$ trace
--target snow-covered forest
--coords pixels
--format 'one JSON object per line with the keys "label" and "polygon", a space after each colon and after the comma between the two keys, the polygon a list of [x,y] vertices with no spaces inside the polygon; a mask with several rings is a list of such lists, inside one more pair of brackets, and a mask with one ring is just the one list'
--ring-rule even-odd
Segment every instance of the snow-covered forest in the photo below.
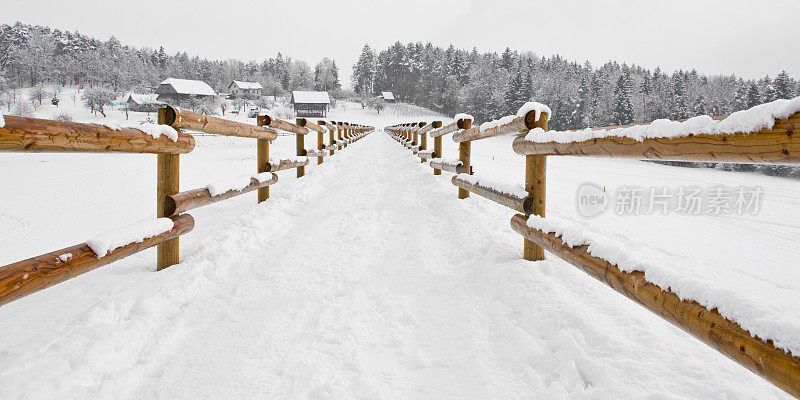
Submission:
{"label": "snow-covered forest", "polygon": [[668,72],[656,67],[653,71],[637,65],[628,65],[610,61],[598,67],[565,59],[558,55],[544,57],[530,51],[505,50],[502,54],[480,52],[474,48],[470,51],[453,47],[444,48],[418,42],[405,44],[398,42],[376,53],[369,45],[365,45],[353,72],[354,87],[358,93],[370,95],[383,91],[391,91],[402,101],[410,102],[452,115],[457,112],[468,111],[480,121],[488,121],[513,113],[528,100],[534,99],[550,106],[553,111],[550,127],[557,130],[647,122],[660,118],[683,119],[702,114],[723,115],[777,99],[787,99],[798,95],[798,81],[782,71],[777,71],[774,78],[767,76],[757,80],[746,80],[737,76],[707,76],[696,70]]}
{"label": "snow-covered forest", "polygon": [[103,41],[77,33],[17,22],[13,25],[0,24],[0,101],[8,105],[14,88],[50,84],[105,87],[116,93],[127,91],[149,92],[167,77],[202,80],[218,91],[224,90],[233,79],[260,82],[268,95],[280,95],[288,90],[311,89],[338,91],[341,87],[336,62],[326,57],[319,61],[313,69],[306,61],[292,59],[279,53],[260,62],[234,60],[208,60],[182,52],[167,54],[164,49],[138,48],[122,44],[115,36]]}

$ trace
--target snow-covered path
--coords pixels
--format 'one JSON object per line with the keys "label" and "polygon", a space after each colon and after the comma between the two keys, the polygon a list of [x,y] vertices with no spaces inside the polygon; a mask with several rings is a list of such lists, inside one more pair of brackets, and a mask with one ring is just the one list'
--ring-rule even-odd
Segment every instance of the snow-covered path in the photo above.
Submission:
{"label": "snow-covered path", "polygon": [[127,266],[97,271],[3,308],[0,315],[9,328],[0,331],[0,390],[4,398],[239,399],[515,399],[519,398],[734,399],[788,398],[779,390],[568,265],[554,259],[533,263],[520,260],[522,239],[508,228],[509,210],[481,199],[457,200],[448,176],[437,177],[382,132],[375,132],[317,167],[301,179],[283,178],[273,187],[271,200],[259,206],[240,201],[210,212],[197,212],[197,228],[182,241],[182,263],[159,273]]}

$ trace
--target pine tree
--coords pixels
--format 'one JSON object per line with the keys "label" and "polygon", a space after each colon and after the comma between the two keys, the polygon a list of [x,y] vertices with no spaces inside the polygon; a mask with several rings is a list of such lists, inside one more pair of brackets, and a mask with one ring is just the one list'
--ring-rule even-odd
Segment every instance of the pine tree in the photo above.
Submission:
{"label": "pine tree", "polygon": [[615,99],[613,108],[614,124],[619,125],[625,125],[633,123],[633,107],[630,100],[630,95],[627,88],[628,86],[626,77],[622,75],[618,79],[614,93]]}
{"label": "pine tree", "polygon": [[751,108],[755,106],[760,104],[760,95],[757,88],[755,82],[752,82],[747,92],[746,105],[747,108]]}
{"label": "pine tree", "polygon": [[763,90],[764,91],[763,95],[763,99],[762,102],[765,103],[774,101],[778,99],[778,95],[772,83],[771,82],[765,86]]}
{"label": "pine tree", "polygon": [[584,75],[578,88],[577,96],[574,100],[571,115],[570,115],[566,124],[568,129],[580,129],[588,126],[588,120],[590,116],[592,98],[588,80]]}
{"label": "pine tree", "polygon": [[360,94],[365,95],[372,95],[374,92],[374,87],[376,71],[375,61],[375,53],[367,43],[363,48],[358,61],[354,67],[352,79],[355,91]]}
{"label": "pine tree", "polygon": [[695,101],[693,107],[693,113],[695,116],[702,115],[706,115],[707,111],[705,103],[705,98],[701,95],[695,99]]}
{"label": "pine tree", "polygon": [[685,119],[689,117],[688,112],[688,108],[686,102],[686,96],[685,83],[680,72],[673,75],[673,81],[672,112],[672,119]]}
{"label": "pine tree", "polygon": [[744,84],[740,83],[733,100],[731,104],[731,111],[733,112],[743,110],[748,108],[747,103],[747,90]]}
{"label": "pine tree", "polygon": [[649,72],[644,72],[643,79],[639,91],[642,96],[642,100],[643,112],[647,120],[648,113],[647,102],[648,97],[652,91],[652,87],[651,80]]}
{"label": "pine tree", "polygon": [[792,80],[786,72],[787,71],[783,71],[779,74],[778,74],[773,82],[774,88],[776,92],[777,99],[791,99],[794,95],[794,85],[793,78]]}

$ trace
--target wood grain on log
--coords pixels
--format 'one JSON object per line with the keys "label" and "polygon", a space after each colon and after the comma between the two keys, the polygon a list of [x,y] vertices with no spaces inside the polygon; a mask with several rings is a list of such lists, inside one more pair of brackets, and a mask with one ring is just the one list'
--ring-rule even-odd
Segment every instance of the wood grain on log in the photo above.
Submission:
{"label": "wood grain on log", "polygon": [[299,166],[303,166],[309,163],[308,159],[304,160],[299,160],[283,159],[278,161],[275,163],[269,161],[266,172],[275,172],[288,169],[295,168]]}
{"label": "wood grain on log", "polygon": [[[257,169],[258,173],[269,172],[271,167],[269,160],[269,140],[259,139],[257,141]],[[258,203],[268,200],[270,192],[268,186],[258,189]]]}
{"label": "wood grain on log", "polygon": [[307,149],[309,150],[305,150],[305,154],[309,157],[323,157],[327,155],[324,151],[319,150],[315,149]]}
{"label": "wood grain on log", "polygon": [[273,173],[271,179],[261,182],[252,177],[250,184],[241,190],[233,190],[214,196],[210,192],[207,188],[203,188],[186,191],[167,196],[167,207],[166,211],[167,215],[171,215],[180,214],[184,212],[221,201],[272,185],[278,180],[278,176]]}
{"label": "wood grain on log", "polygon": [[[471,120],[460,119],[445,126],[430,132],[430,136],[434,138],[448,134],[457,131],[461,129],[468,129],[471,125]],[[469,120],[470,124],[468,127],[466,124]]]}
{"label": "wood grain on log", "polygon": [[772,128],[765,128],[756,133],[712,134],[699,134],[690,136],[670,138],[650,138],[641,142],[627,137],[609,137],[569,143],[558,143],[554,142],[540,143],[526,141],[523,135],[514,139],[513,148],[518,154],[559,155],[680,161],[795,164],[800,163],[800,114],[796,114],[786,119],[778,120]]}
{"label": "wood grain on log", "polygon": [[265,127],[232,121],[225,119],[206,115],[178,108],[167,106],[164,110],[164,124],[169,125],[177,129],[185,129],[196,130],[208,133],[230,136],[245,137],[260,139],[273,140],[277,137],[277,131]]}
{"label": "wood grain on log", "polygon": [[570,247],[557,236],[528,227],[525,215],[514,215],[511,220],[511,227],[527,239],[534,242],[625,296],[689,333],[756,374],[763,377],[788,393],[796,397],[800,396],[800,358],[794,357],[783,350],[775,348],[772,341],[764,341],[743,329],[737,324],[722,317],[716,309],[710,310],[693,301],[683,301],[675,294],[668,290],[664,290],[646,280],[641,271],[623,272],[617,266],[590,254],[587,246]]}
{"label": "wood grain on log", "polygon": [[[537,124],[535,111],[530,111],[523,116],[514,118],[511,122],[505,124],[481,131],[480,127],[473,127],[455,133],[452,138],[456,142],[473,141],[501,135],[525,133],[541,124]],[[543,117],[545,120],[548,118],[547,113],[540,113],[540,121]]]}
{"label": "wood grain on log", "polygon": [[428,164],[435,170],[440,170],[445,171],[456,174],[467,173],[472,174],[472,168],[466,168],[462,163],[457,163],[459,164],[442,161],[432,161]]}
{"label": "wood grain on log", "polygon": [[520,197],[498,191],[496,189],[483,185],[470,183],[458,175],[454,175],[451,179],[452,184],[456,186],[505,206],[519,212],[527,214],[531,212],[533,200],[532,196]]}
{"label": "wood grain on log", "polygon": [[116,130],[100,125],[12,116],[4,116],[5,126],[0,129],[0,151],[47,152],[110,152],[168,154],[182,154],[191,152],[196,144],[191,134],[179,133],[177,141],[173,141],[165,136],[155,138],[135,128],[123,128]]}
{"label": "wood grain on log", "polygon": [[325,131],[322,127],[315,123],[311,121],[306,120],[305,118],[298,118],[297,121],[299,126],[315,131],[319,133],[324,133]]}
{"label": "wood grain on log", "polygon": [[0,306],[97,268],[108,264],[168,240],[174,239],[192,230],[194,226],[194,220],[188,213],[170,218],[175,222],[172,230],[156,236],[144,239],[142,242],[129,244],[112,251],[102,258],[98,258],[86,243],[80,244],[0,267]]}

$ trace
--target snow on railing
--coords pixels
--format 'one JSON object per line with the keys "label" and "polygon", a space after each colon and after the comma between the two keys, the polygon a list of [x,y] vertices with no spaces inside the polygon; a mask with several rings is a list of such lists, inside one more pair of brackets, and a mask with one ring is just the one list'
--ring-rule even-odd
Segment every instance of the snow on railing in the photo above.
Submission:
{"label": "snow on railing", "polygon": [[[459,160],[442,160],[441,146],[434,150],[436,157],[429,164],[438,176],[442,170],[455,173],[450,182],[459,188],[459,198],[465,198],[471,192],[520,212],[511,219],[512,228],[524,237],[523,258],[532,261],[543,260],[545,249],[591,275],[660,316],[675,324],[790,394],[800,397],[800,335],[787,335],[786,318],[779,310],[763,308],[757,312],[737,306],[735,293],[707,292],[707,287],[687,285],[679,271],[671,271],[669,266],[655,266],[624,251],[636,244],[613,245],[601,235],[588,232],[585,225],[573,225],[551,218],[545,219],[546,157],[560,155],[676,160],[800,164],[800,121],[800,97],[787,100],[779,100],[734,113],[724,118],[701,116],[682,121],[657,120],[647,124],[563,132],[548,131],[548,120],[553,116],[548,106],[533,102],[525,104],[516,114],[473,127],[465,114],[456,115],[460,120],[428,133],[436,139],[452,131],[454,141],[459,143]],[[513,185],[472,175],[470,159],[472,141],[502,134],[516,134],[512,150],[525,157],[525,185]],[[414,124],[401,124],[385,128],[394,139],[408,147],[413,143]],[[427,156],[427,151],[420,147],[419,158]]]}
{"label": "snow on railing", "polygon": [[[277,131],[268,126],[266,117],[259,118],[256,125],[201,114],[169,106],[158,109],[159,124],[136,124],[122,121],[98,120],[82,123],[0,115],[0,151],[41,152],[102,152],[157,153],[157,221],[137,224],[97,236],[86,243],[0,267],[0,305],[15,300],[93,269],[153,246],[158,246],[157,269],[162,269],[178,263],[178,237],[192,230],[195,221],[186,211],[257,190],[259,203],[269,198],[269,186],[277,182],[278,176],[273,171],[288,168],[303,169],[309,162],[306,153],[322,156],[327,155],[319,150],[307,151],[299,145],[297,156],[277,160],[269,158],[269,142],[277,138]],[[181,129],[257,139],[257,173],[213,182],[201,188],[181,192],[179,186],[179,154],[192,152],[195,145],[194,137]],[[335,125],[324,121],[317,123],[298,118],[297,124],[276,122],[281,127],[297,132],[296,137],[303,138],[310,130],[318,132],[318,147],[328,148],[337,143],[356,141],[372,131],[372,127],[340,122]],[[324,132],[330,135],[329,146],[324,145]],[[334,138],[334,130],[339,133],[339,141]]]}

